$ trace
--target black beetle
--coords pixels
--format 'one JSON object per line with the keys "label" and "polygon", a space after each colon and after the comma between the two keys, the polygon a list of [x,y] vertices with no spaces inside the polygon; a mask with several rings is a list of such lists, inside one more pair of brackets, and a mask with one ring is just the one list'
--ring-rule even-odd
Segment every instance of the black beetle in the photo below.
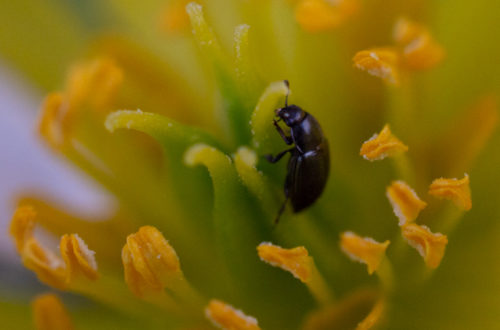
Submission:
{"label": "black beetle", "polygon": [[[321,194],[326,184],[329,173],[330,164],[328,143],[317,120],[312,115],[295,105],[288,105],[288,92],[285,101],[285,106],[274,111],[279,120],[273,119],[273,123],[280,135],[287,145],[295,144],[292,148],[282,151],[275,156],[269,155],[265,156],[268,161],[272,163],[276,163],[286,154],[290,152],[291,156],[288,163],[288,170],[284,187],[285,196],[285,200],[279,211],[275,221],[277,223],[286,206],[288,199],[290,199],[292,204],[293,212],[296,213],[312,205]],[[290,128],[290,136],[287,136],[283,130],[277,123],[281,120]],[[284,82],[289,89],[289,84],[286,79]]]}

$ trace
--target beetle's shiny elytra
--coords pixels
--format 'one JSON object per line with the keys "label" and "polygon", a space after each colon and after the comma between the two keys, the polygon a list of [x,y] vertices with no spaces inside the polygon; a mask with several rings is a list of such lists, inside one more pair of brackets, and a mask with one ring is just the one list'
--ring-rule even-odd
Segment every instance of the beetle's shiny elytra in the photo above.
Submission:
{"label": "beetle's shiny elytra", "polygon": [[[279,153],[275,156],[270,155],[266,155],[266,159],[272,163],[277,163],[287,152],[291,154],[288,164],[288,170],[284,187],[285,196],[285,200],[279,211],[275,221],[277,223],[289,199],[290,199],[294,213],[298,212],[312,205],[322,193],[326,184],[328,178],[330,165],[329,160],[329,150],[328,143],[317,120],[312,115],[295,105],[288,105],[288,92],[285,101],[285,107],[277,109],[275,112],[279,120],[273,119],[274,126],[287,145],[293,144],[294,146]],[[281,119],[290,129],[290,136],[287,136],[278,123]],[[284,81],[288,89],[288,81]]]}

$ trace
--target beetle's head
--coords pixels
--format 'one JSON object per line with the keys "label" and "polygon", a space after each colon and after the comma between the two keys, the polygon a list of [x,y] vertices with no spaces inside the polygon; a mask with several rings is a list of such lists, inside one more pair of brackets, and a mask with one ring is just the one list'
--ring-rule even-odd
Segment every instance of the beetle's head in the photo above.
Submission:
{"label": "beetle's head", "polygon": [[276,116],[277,116],[283,120],[287,126],[292,126],[300,122],[301,122],[305,115],[305,112],[299,107],[295,105],[289,105],[285,107],[277,109],[275,112]]}

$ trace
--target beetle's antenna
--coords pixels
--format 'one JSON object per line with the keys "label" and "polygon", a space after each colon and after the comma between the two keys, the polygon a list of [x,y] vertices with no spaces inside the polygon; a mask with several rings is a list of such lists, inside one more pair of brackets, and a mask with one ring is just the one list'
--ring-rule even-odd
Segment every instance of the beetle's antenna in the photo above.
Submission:
{"label": "beetle's antenna", "polygon": [[289,81],[287,80],[285,80],[283,81],[286,86],[287,90],[287,92],[285,100],[285,107],[289,106],[288,105],[288,97],[290,93]]}

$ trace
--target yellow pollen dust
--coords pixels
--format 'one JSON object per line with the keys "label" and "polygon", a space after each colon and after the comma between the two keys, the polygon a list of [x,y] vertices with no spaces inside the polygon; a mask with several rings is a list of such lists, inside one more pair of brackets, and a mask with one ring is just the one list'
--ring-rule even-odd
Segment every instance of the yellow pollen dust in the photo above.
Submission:
{"label": "yellow pollen dust", "polygon": [[399,225],[401,226],[414,221],[418,216],[421,210],[425,208],[428,205],[418,197],[415,191],[408,186],[404,181],[394,181],[386,190],[386,195],[393,208],[394,213],[399,219]]}
{"label": "yellow pollen dust", "polygon": [[374,135],[368,140],[364,142],[362,146],[360,151],[360,155],[366,159],[372,161],[376,160],[380,160],[408,150],[408,147],[404,144],[396,137],[391,132],[388,124],[386,124],[380,133]]}
{"label": "yellow pollen dust", "polygon": [[358,0],[300,0],[296,6],[295,11],[295,18],[304,30],[312,33],[330,30],[335,28],[342,24],[359,10],[360,5]]}
{"label": "yellow pollen dust", "polygon": [[38,330],[70,330],[74,328],[69,315],[66,309],[58,297],[53,294],[45,294],[38,296],[33,300],[32,305],[35,327]]}
{"label": "yellow pollen dust", "polygon": [[353,58],[353,62],[355,67],[381,79],[390,84],[395,85],[399,84],[399,71],[398,67],[399,63],[399,54],[395,49],[388,47],[382,48],[374,48],[357,52]]}
{"label": "yellow pollen dust", "polygon": [[394,40],[397,46],[401,49],[403,66],[408,69],[413,70],[423,70],[431,68],[441,62],[445,54],[444,50],[434,39],[426,27],[420,24],[411,21],[405,18],[400,18],[395,25],[394,30]]}
{"label": "yellow pollen dust", "polygon": [[308,255],[308,251],[302,246],[290,249],[285,249],[279,246],[264,242],[257,247],[259,257],[263,261],[275,267],[279,267],[286,271],[290,272],[296,278],[305,283],[309,281],[311,277],[313,262],[312,258]]}
{"label": "yellow pollen dust", "polygon": [[219,300],[212,299],[209,303],[205,310],[205,314],[208,319],[217,327],[221,329],[232,330],[256,330],[260,329],[257,320],[253,317],[245,315],[242,311],[238,310],[231,306]]}
{"label": "yellow pollen dust", "polygon": [[149,226],[142,226],[137,233],[132,234],[127,237],[127,241],[122,250],[122,261],[124,266],[125,276],[125,280],[131,291],[141,298],[146,290],[155,291],[159,291],[168,286],[174,281],[183,277],[178,257],[175,251],[161,233],[155,227]]}
{"label": "yellow pollen dust", "polygon": [[83,274],[85,278],[92,280],[96,280],[98,276],[97,269],[97,264],[94,257],[94,252],[89,249],[81,238],[75,234],[63,236],[60,243],[60,248],[62,259],[42,246],[34,236],[33,231],[36,217],[36,213],[32,207],[28,206],[21,206],[16,211],[13,217],[10,227],[10,233],[16,243],[16,247],[25,267],[35,272],[40,280],[49,285],[59,289],[65,289],[74,282],[78,274]]}
{"label": "yellow pollen dust", "polygon": [[160,29],[165,32],[169,34],[179,33],[187,28],[190,24],[189,17],[186,11],[186,5],[191,1],[187,0],[173,0],[168,3],[164,10],[161,14],[160,21]]}
{"label": "yellow pollen dust", "polygon": [[429,188],[429,194],[435,196],[439,198],[446,199],[453,201],[457,207],[467,211],[471,209],[472,205],[471,201],[470,184],[469,177],[466,173],[463,179],[458,179],[454,178],[450,179],[442,178],[435,179],[431,184]]}
{"label": "yellow pollen dust", "polygon": [[425,262],[428,267],[433,269],[438,267],[443,257],[448,240],[446,236],[440,233],[432,233],[428,227],[415,224],[407,224],[401,227],[403,236],[411,246],[415,248],[424,259]]}
{"label": "yellow pollen dust", "polygon": [[365,237],[361,237],[352,232],[343,232],[341,236],[340,246],[343,252],[353,260],[366,264],[368,267],[368,272],[370,275],[377,270],[381,262],[385,255],[385,251],[390,243],[388,240],[382,243],[377,242],[371,238]]}

